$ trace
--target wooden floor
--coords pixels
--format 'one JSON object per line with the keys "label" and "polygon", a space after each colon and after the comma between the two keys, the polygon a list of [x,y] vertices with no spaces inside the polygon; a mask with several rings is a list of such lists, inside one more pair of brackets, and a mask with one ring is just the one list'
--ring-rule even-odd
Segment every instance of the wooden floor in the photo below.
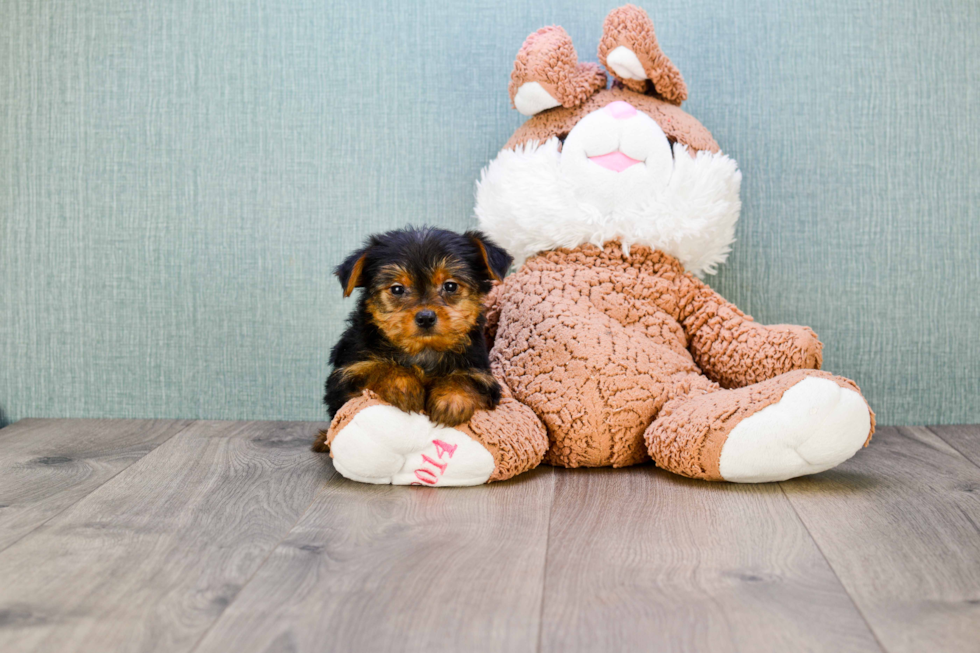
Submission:
{"label": "wooden floor", "polygon": [[870,447],[835,471],[784,483],[748,486],[694,482],[645,466],[623,470],[560,470],[544,467],[510,482],[466,489],[371,486],[346,481],[308,447],[321,424],[94,420],[25,420],[0,431],[0,651],[508,651],[980,651],[980,427],[881,428]]}

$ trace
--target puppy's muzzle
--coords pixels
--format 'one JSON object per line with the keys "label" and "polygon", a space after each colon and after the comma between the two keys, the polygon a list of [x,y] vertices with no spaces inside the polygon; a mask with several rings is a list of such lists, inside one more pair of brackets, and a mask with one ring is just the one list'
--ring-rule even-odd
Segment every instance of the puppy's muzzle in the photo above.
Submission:
{"label": "puppy's muzzle", "polygon": [[437,320],[436,312],[426,309],[418,312],[415,316],[414,320],[417,326],[423,329],[429,329],[433,327]]}

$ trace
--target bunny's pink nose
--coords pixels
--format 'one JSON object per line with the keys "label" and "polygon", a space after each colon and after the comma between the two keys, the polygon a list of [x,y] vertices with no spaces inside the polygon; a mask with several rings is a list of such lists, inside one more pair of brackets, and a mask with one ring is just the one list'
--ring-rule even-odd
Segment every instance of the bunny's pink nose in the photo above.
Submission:
{"label": "bunny's pink nose", "polygon": [[605,109],[616,119],[625,119],[633,117],[638,111],[630,104],[624,101],[615,101],[605,106]]}

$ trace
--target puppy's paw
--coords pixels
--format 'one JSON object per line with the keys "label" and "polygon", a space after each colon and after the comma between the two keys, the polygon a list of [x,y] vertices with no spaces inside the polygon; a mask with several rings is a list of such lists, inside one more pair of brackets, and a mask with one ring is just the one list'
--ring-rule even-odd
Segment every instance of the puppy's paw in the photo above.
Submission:
{"label": "puppy's paw", "polygon": [[430,398],[427,404],[427,414],[434,423],[449,427],[453,427],[468,422],[480,405],[467,396],[463,395],[445,395],[434,399]]}
{"label": "puppy's paw", "polygon": [[430,391],[426,403],[426,411],[431,421],[441,425],[451,427],[468,422],[476,410],[487,406],[487,401],[470,382],[448,379],[434,385]]}
{"label": "puppy's paw", "polygon": [[483,406],[483,408],[492,410],[499,405],[502,397],[502,391],[498,382],[491,375],[485,389],[485,398],[487,405]]}
{"label": "puppy's paw", "polygon": [[408,413],[421,413],[425,406],[425,388],[416,376],[406,372],[392,372],[389,376],[371,385],[370,388],[384,401]]}

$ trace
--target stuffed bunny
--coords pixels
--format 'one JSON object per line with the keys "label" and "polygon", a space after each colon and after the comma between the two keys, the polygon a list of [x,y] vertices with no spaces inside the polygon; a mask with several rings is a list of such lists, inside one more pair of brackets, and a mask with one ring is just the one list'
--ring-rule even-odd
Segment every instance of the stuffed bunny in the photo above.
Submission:
{"label": "stuffed bunny", "polygon": [[367,393],[342,407],[324,437],[338,472],[362,482],[437,486],[478,484],[510,478],[543,462],[564,467],[633,465],[652,459],[659,468],[693,478],[742,482],[778,481],[826,470],[849,458],[872,438],[875,417],[854,382],[820,371],[822,344],[808,327],[758,324],[699,280],[727,259],[740,209],[740,171],[703,126],[680,108],[688,93],[680,73],[658,46],[652,23],[643,10],[627,4],[607,16],[597,58],[613,78],[611,89],[599,65],[579,62],[568,34],[560,27],[546,27],[529,36],[516,57],[509,90],[514,107],[529,117],[485,170],[477,186],[476,214],[482,230],[514,256],[518,269],[495,288],[488,299],[487,316],[492,371],[504,389],[504,399],[494,411],[478,411],[467,425],[451,429],[432,424],[423,414],[406,414]]}

